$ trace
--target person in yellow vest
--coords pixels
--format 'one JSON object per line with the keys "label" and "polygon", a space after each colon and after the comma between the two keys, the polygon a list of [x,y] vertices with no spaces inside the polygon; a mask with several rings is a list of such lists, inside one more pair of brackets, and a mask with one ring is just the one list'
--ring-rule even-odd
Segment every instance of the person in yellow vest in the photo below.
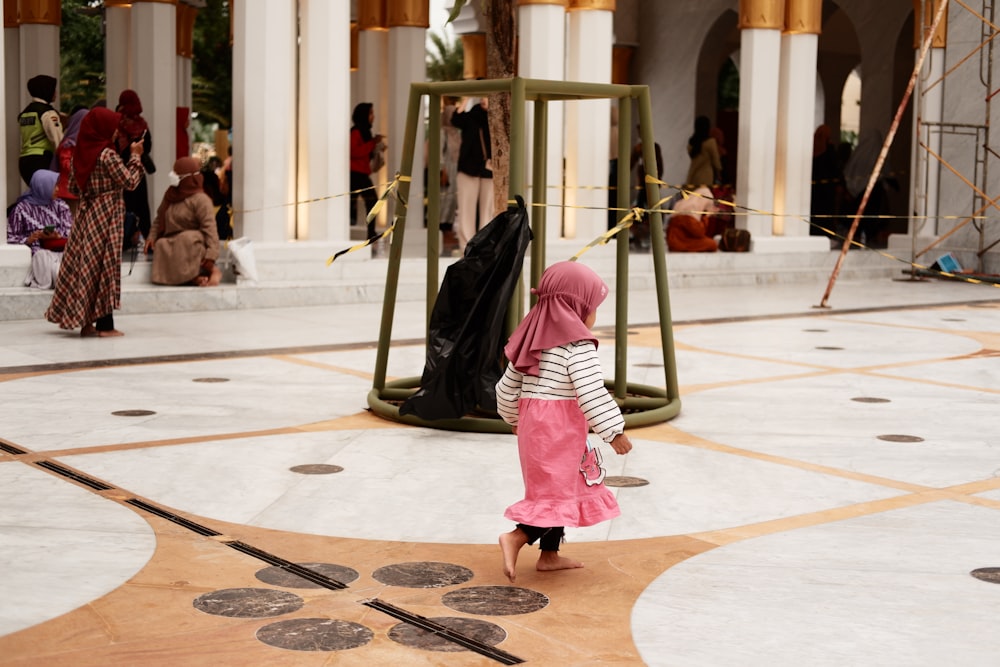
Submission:
{"label": "person in yellow vest", "polygon": [[62,140],[63,132],[59,114],[52,105],[55,95],[57,80],[53,77],[46,75],[38,75],[27,81],[27,88],[32,100],[18,116],[21,141],[19,164],[19,174],[26,184],[30,185],[31,178],[35,171],[49,168],[56,148]]}

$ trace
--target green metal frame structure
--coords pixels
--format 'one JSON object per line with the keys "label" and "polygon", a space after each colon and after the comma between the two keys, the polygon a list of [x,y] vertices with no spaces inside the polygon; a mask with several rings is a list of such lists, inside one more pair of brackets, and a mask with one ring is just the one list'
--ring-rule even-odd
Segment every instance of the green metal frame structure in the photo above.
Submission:
{"label": "green metal frame structure", "polygon": [[[620,128],[632,127],[632,102],[637,103],[644,164],[656,164],[649,91],[648,86],[586,83],[518,78],[508,79],[417,83],[411,84],[398,192],[401,200],[407,202],[423,97],[428,96],[428,109],[439,110],[442,96],[482,96],[505,91],[511,94],[509,193],[523,193],[526,188],[526,129],[527,102],[533,102],[534,118],[531,223],[535,241],[531,242],[530,285],[537,286],[545,265],[546,212],[545,205],[548,102],[594,99],[618,99]],[[680,402],[676,371],[662,215],[656,206],[651,212],[651,238],[666,389],[627,383],[627,325],[629,250],[628,234],[617,234],[616,259],[615,380],[606,383],[623,411],[627,428],[665,422],[680,413]],[[430,421],[399,413],[398,404],[419,389],[420,377],[385,382],[406,225],[405,210],[400,207],[391,245],[373,383],[367,403],[375,414],[393,421],[447,430],[510,433],[508,425],[498,418],[467,416],[462,418]],[[427,226],[427,315],[428,327],[439,284],[440,237],[437,224]],[[440,113],[429,113],[427,173],[436,175],[440,169]],[[629,207],[630,169],[619,168],[617,184],[617,208],[621,209],[619,221]],[[429,178],[427,220],[439,220],[440,179]],[[516,292],[509,312],[508,332],[523,318],[524,287]],[[618,155],[619,165],[629,165],[631,152],[629,131],[619,134]],[[655,182],[646,182],[647,202],[660,202],[659,185]]]}

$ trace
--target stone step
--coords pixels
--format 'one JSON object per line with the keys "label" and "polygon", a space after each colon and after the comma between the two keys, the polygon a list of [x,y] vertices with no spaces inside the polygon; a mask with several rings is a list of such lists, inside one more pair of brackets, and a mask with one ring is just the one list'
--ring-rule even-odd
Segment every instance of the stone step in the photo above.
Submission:
{"label": "stone step", "polygon": [[[122,263],[122,314],[209,311],[359,303],[378,303],[383,301],[388,264],[384,256],[373,258],[369,249],[344,255],[328,266],[325,260],[346,244],[308,243],[257,244],[255,254],[258,282],[237,281],[230,258],[219,259],[224,269],[223,285],[209,288],[156,286],[150,283],[150,262],[143,257]],[[840,253],[833,251],[764,254],[750,253],[667,254],[668,285],[672,289],[734,285],[827,283]],[[20,286],[28,265],[12,266],[10,261],[0,275],[0,320],[34,319],[43,317],[53,292]],[[874,251],[849,251],[838,278],[844,280],[884,279],[898,276],[908,266]],[[397,301],[424,300],[426,293],[426,259],[417,257],[402,259]],[[635,292],[656,291],[656,282],[651,254],[636,252],[629,256],[629,290]],[[585,254],[580,260],[595,269],[611,285],[615,279],[615,254],[611,248],[598,247]],[[571,257],[579,245],[565,242],[547,247],[548,263]],[[456,259],[450,257],[438,259],[439,279]]]}

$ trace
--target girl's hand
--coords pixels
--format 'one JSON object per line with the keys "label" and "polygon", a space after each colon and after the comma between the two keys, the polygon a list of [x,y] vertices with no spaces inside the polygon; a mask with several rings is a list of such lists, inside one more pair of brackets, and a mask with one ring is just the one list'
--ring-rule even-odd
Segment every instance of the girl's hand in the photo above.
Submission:
{"label": "girl's hand", "polygon": [[130,147],[131,154],[136,155],[142,155],[144,151],[143,141],[140,138],[140,140],[132,143]]}
{"label": "girl's hand", "polygon": [[615,436],[615,438],[610,443],[615,452],[620,455],[623,455],[629,452],[632,448],[632,444],[629,438],[624,432]]}

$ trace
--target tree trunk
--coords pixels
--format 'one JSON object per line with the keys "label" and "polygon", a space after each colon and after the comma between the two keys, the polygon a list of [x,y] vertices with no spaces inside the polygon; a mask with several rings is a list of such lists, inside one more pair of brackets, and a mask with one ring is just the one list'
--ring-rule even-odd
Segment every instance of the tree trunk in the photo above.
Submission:
{"label": "tree trunk", "polygon": [[[486,37],[487,57],[487,78],[492,79],[514,78],[515,20],[514,0],[487,0],[484,3],[488,28]],[[509,195],[510,127],[511,98],[509,93],[497,93],[489,95],[489,122],[492,154],[494,193],[494,214],[505,211]]]}

